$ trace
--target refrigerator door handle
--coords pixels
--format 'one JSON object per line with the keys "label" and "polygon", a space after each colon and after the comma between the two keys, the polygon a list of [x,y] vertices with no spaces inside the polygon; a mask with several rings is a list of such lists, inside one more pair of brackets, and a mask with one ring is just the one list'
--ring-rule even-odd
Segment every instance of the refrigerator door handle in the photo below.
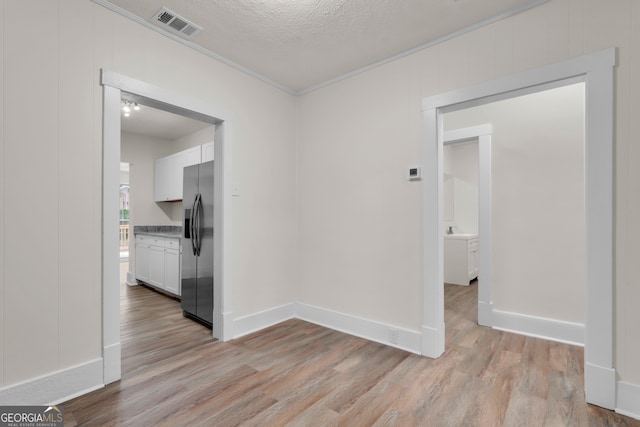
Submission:
{"label": "refrigerator door handle", "polygon": [[197,256],[200,256],[202,240],[202,217],[201,219],[203,213],[202,206],[201,194],[199,192],[196,197],[196,214],[195,218],[196,236],[196,244]]}
{"label": "refrigerator door handle", "polygon": [[196,256],[197,255],[196,244],[195,239],[196,239],[194,223],[196,206],[197,201],[197,197],[195,197],[193,202],[192,207],[190,214],[190,227],[191,239],[190,239],[192,251],[193,255]]}

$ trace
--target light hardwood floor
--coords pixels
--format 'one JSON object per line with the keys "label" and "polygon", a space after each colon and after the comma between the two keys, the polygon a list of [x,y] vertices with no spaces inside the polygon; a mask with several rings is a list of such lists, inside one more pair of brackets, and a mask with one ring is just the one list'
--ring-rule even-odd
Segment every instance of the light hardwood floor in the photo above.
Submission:
{"label": "light hardwood floor", "polygon": [[446,285],[447,352],[436,361],[298,320],[291,320],[231,342],[212,341],[209,330],[181,316],[179,302],[144,287],[122,287],[122,380],[97,391],[64,403],[66,425],[109,426],[285,426],[640,426],[640,422],[585,403],[583,388],[583,352],[580,348],[493,330],[477,326],[477,286],[466,287]]}

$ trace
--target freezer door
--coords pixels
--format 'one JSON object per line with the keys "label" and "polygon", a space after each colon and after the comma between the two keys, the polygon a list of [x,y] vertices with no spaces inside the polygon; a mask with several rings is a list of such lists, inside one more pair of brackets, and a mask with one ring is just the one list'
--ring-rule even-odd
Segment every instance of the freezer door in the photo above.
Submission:
{"label": "freezer door", "polygon": [[214,177],[214,161],[199,164],[199,191],[201,203],[200,209],[199,230],[199,246],[200,254],[198,258],[197,275],[197,316],[210,324],[213,322],[213,274],[214,270],[213,251],[213,211]]}
{"label": "freezer door", "polygon": [[183,225],[182,248],[181,281],[181,299],[182,309],[192,315],[197,315],[197,257],[193,250],[193,224],[194,206],[196,195],[198,191],[198,175],[199,169],[197,165],[184,168],[183,179]]}

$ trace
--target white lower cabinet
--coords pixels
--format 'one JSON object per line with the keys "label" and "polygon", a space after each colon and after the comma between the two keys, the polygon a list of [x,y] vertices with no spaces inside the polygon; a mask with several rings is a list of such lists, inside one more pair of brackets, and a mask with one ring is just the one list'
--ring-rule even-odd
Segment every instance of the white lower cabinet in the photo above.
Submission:
{"label": "white lower cabinet", "polygon": [[148,283],[157,287],[164,288],[164,247],[158,246],[149,246],[149,278]]}
{"label": "white lower cabinet", "polygon": [[143,236],[136,236],[135,243],[135,278],[146,283],[149,279],[149,247],[147,239]]}
{"label": "white lower cabinet", "polygon": [[164,286],[167,291],[177,295],[181,295],[180,288],[180,255],[178,250],[169,249],[165,249],[164,254]]}
{"label": "white lower cabinet", "polygon": [[479,264],[478,251],[478,239],[477,235],[457,235],[446,235],[444,239],[444,282],[447,283],[461,285],[469,285],[470,281],[478,277]]}
{"label": "white lower cabinet", "polygon": [[136,279],[175,295],[180,296],[180,240],[177,238],[169,238],[146,235],[138,235],[136,238]]}

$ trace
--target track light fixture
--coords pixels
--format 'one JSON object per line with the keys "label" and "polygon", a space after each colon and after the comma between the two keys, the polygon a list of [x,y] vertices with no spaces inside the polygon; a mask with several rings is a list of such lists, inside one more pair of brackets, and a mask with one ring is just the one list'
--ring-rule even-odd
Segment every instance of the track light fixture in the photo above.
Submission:
{"label": "track light fixture", "polygon": [[125,100],[121,100],[121,108],[123,112],[123,116],[125,117],[129,117],[130,116],[132,111],[139,111],[140,107],[137,103]]}

